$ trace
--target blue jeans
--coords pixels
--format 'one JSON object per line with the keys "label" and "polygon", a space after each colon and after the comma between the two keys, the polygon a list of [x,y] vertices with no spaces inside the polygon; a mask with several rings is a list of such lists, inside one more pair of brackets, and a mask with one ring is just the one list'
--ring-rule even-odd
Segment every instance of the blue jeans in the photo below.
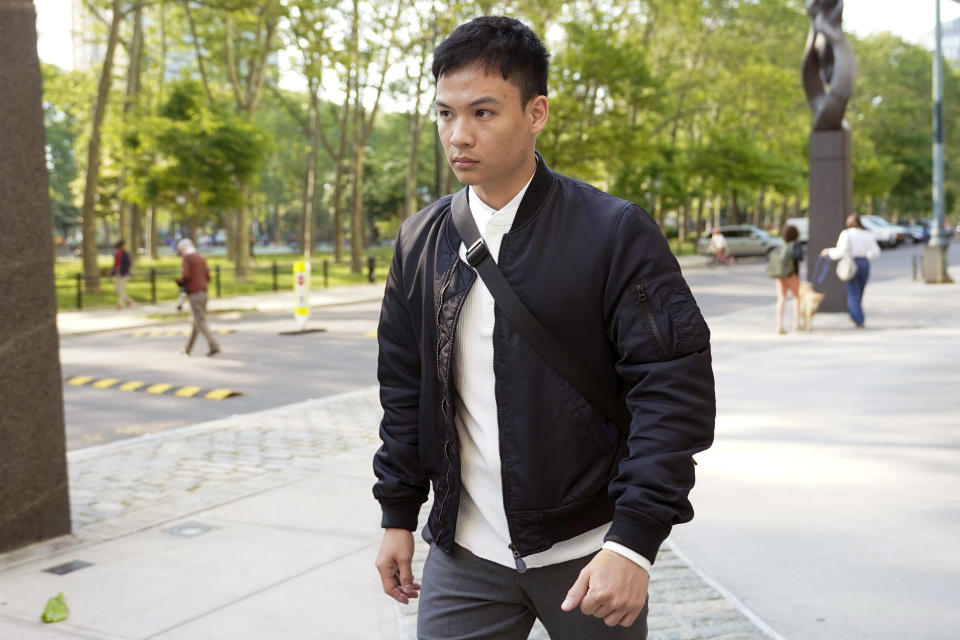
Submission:
{"label": "blue jeans", "polygon": [[857,272],[853,278],[845,283],[846,291],[846,299],[848,312],[852,320],[858,325],[864,324],[864,315],[862,307],[862,300],[865,287],[869,277],[870,263],[867,258],[857,257],[855,260],[857,267]]}

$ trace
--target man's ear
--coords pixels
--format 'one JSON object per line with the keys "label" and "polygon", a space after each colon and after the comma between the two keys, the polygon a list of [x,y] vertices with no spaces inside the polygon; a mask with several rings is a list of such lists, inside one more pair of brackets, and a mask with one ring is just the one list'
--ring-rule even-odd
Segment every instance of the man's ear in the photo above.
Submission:
{"label": "man's ear", "polygon": [[541,132],[547,123],[549,112],[549,105],[547,97],[543,95],[538,95],[529,101],[526,109],[530,124],[530,133],[537,134]]}

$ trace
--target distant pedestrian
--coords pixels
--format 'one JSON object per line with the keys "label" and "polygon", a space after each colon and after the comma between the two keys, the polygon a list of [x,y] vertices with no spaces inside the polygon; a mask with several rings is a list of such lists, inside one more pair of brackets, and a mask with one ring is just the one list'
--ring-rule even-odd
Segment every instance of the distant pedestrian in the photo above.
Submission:
{"label": "distant pedestrian", "polygon": [[117,295],[117,309],[132,305],[133,301],[127,293],[126,288],[130,273],[131,263],[131,259],[129,254],[124,248],[124,241],[120,240],[114,245],[116,250],[114,257],[114,264],[109,273],[114,277]]}
{"label": "distant pedestrian", "polygon": [[852,321],[857,328],[864,328],[865,317],[862,307],[862,301],[865,287],[869,277],[870,267],[870,260],[880,255],[880,249],[873,234],[864,228],[858,215],[852,214],[846,218],[846,228],[840,233],[835,247],[824,248],[821,252],[821,256],[828,256],[832,260],[839,260],[846,256],[851,256],[856,264],[856,272],[851,279],[845,282],[847,309]]}
{"label": "distant pedestrian", "polygon": [[182,274],[177,283],[186,288],[189,298],[193,320],[193,324],[190,336],[184,350],[188,356],[191,352],[198,333],[204,334],[209,346],[208,356],[212,356],[220,352],[220,348],[213,336],[206,321],[207,287],[210,277],[209,270],[205,259],[197,251],[192,241],[186,238],[177,242],[177,251],[182,257]]}
{"label": "distant pedestrian", "polygon": [[715,258],[716,262],[731,266],[735,264],[735,258],[727,253],[728,245],[722,231],[718,228],[714,228],[712,234],[711,239],[706,250]]}
{"label": "distant pedestrian", "polygon": [[789,293],[793,296],[795,312],[794,330],[799,329],[801,325],[799,263],[803,257],[803,248],[798,241],[799,235],[798,229],[792,225],[785,225],[780,233],[783,245],[771,251],[768,257],[767,274],[775,279],[777,299],[776,306],[776,331],[780,334],[786,333],[784,326],[784,318],[787,295]]}

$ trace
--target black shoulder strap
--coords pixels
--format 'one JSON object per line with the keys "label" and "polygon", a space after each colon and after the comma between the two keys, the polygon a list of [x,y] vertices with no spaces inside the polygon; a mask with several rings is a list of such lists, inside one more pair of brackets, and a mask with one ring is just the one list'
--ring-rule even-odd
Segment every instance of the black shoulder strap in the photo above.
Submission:
{"label": "black shoulder strap", "polygon": [[506,280],[496,264],[479,232],[468,204],[467,187],[453,195],[451,206],[453,222],[464,244],[468,247],[466,257],[468,264],[476,270],[497,304],[502,310],[515,330],[559,373],[565,378],[599,411],[618,427],[625,435],[629,434],[630,415],[623,401],[602,383],[533,315]]}

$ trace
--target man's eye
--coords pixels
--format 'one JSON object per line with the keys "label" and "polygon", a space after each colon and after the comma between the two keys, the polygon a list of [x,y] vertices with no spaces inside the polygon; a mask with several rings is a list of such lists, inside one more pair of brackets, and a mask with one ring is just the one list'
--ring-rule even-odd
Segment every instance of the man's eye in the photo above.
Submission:
{"label": "man's eye", "polygon": [[447,110],[439,110],[437,113],[438,118],[441,119],[446,119],[450,116],[450,112]]}
{"label": "man's eye", "polygon": [[492,111],[491,111],[487,109],[479,109],[476,113],[477,117],[484,118],[488,117],[492,115]]}

